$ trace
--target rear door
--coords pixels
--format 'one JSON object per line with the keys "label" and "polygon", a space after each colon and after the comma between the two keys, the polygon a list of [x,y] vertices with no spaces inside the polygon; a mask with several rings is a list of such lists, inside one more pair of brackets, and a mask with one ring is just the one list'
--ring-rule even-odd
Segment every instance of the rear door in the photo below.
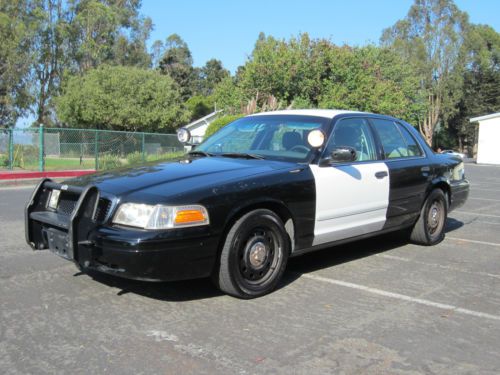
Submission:
{"label": "rear door", "polygon": [[340,146],[348,146],[356,149],[357,157],[354,162],[333,164],[325,166],[311,165],[311,169],[314,176],[316,189],[316,205],[315,224],[313,245],[317,245],[374,232],[382,229],[386,221],[386,215],[389,202],[389,172],[386,164],[378,159],[374,136],[367,119],[359,117],[341,119],[336,122],[331,136],[324,151],[323,157],[330,155],[333,149]]}
{"label": "rear door", "polygon": [[390,192],[386,228],[407,225],[413,223],[420,212],[425,196],[426,190],[432,175],[431,167],[424,152],[410,132],[400,123],[388,119],[370,118],[376,136],[382,145],[384,157],[389,170],[390,180]]}

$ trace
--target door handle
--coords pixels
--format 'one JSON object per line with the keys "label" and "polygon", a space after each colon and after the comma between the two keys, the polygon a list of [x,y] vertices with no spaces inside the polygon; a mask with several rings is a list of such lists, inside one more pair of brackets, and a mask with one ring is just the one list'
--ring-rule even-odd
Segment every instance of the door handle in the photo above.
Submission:
{"label": "door handle", "polygon": [[430,167],[428,166],[423,166],[421,169],[422,172],[430,172]]}
{"label": "door handle", "polygon": [[381,179],[388,176],[388,173],[385,171],[380,171],[375,173],[375,177],[378,179]]}

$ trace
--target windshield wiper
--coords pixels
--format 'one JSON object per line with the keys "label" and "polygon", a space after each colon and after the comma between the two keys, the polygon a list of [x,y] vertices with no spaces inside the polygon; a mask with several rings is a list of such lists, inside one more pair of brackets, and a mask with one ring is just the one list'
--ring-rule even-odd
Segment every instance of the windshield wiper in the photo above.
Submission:
{"label": "windshield wiper", "polygon": [[191,151],[187,154],[189,155],[200,156],[204,156],[208,157],[213,156],[215,155],[207,152],[206,152],[198,150],[194,150],[196,151]]}
{"label": "windshield wiper", "polygon": [[249,153],[242,153],[233,152],[229,153],[223,153],[219,156],[236,158],[257,159],[264,159],[264,157],[263,156]]}

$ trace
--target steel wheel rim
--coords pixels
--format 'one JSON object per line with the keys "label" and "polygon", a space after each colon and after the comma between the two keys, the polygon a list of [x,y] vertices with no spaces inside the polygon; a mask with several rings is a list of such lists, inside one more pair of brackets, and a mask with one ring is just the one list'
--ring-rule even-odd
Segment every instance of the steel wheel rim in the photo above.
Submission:
{"label": "steel wheel rim", "polygon": [[440,234],[442,230],[444,225],[444,221],[445,209],[442,200],[434,200],[429,208],[427,216],[427,230],[430,236],[434,238]]}
{"label": "steel wheel rim", "polygon": [[251,230],[245,242],[240,247],[238,254],[238,272],[242,281],[250,287],[261,287],[271,282],[282,257],[282,246],[279,240],[278,234],[271,228],[258,227]]}

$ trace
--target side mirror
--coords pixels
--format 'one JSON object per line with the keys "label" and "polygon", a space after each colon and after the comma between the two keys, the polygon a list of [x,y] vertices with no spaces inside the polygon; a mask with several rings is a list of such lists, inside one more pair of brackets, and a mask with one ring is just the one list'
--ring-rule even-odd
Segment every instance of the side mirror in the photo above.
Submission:
{"label": "side mirror", "polygon": [[357,155],[355,149],[351,147],[345,146],[341,146],[334,149],[331,154],[331,158],[333,162],[348,162],[356,160]]}
{"label": "side mirror", "polygon": [[331,152],[331,156],[320,161],[320,166],[324,166],[329,165],[333,163],[338,163],[355,161],[357,156],[356,151],[354,148],[347,146],[338,146]]}

